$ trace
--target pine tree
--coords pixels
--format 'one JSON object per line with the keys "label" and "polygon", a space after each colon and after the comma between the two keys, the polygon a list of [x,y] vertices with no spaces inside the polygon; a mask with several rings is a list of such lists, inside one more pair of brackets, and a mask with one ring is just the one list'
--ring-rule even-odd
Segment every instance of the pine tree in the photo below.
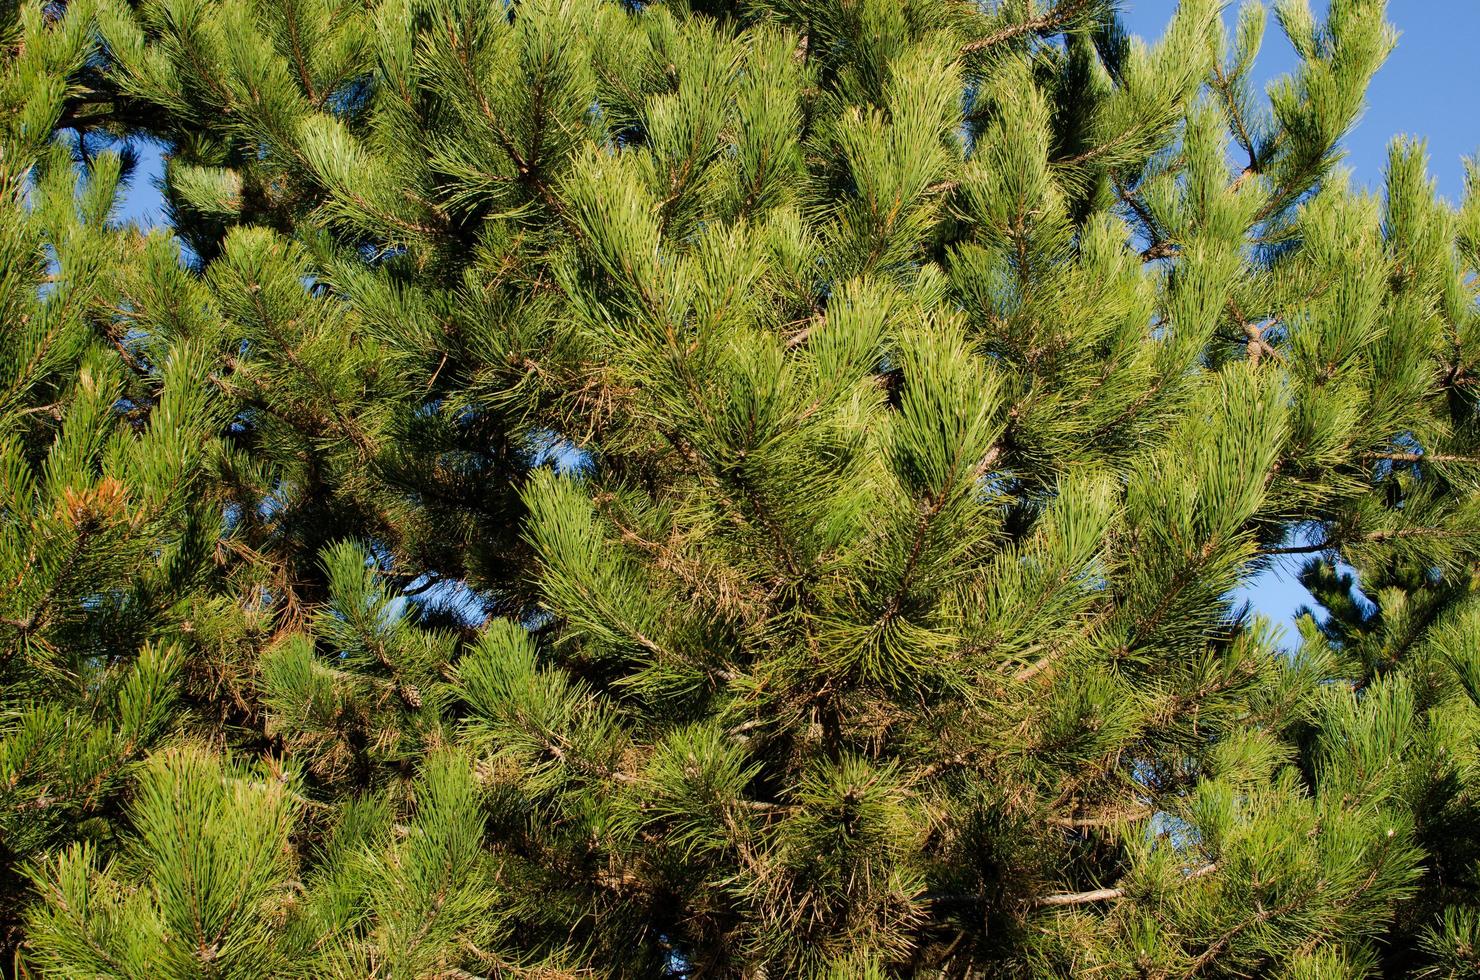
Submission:
{"label": "pine tree", "polygon": [[[6,524],[0,542],[0,858],[15,971],[62,977],[487,977],[1468,976],[1476,962],[1480,645],[1476,628],[1480,439],[1474,397],[1480,192],[1455,207],[1437,198],[1420,144],[1395,141],[1381,196],[1352,191],[1340,148],[1395,37],[1381,0],[1333,0],[1322,21],[1300,0],[1274,4],[1299,66],[1260,94],[1250,81],[1268,17],[1262,4],[1185,0],[1155,45],[1124,35],[1109,0],[700,0],[648,3],[601,0],[74,0],[17,9],[4,36],[0,454]],[[1304,575],[1319,601],[1292,654],[1233,591],[1288,555],[1317,556]],[[171,231],[143,236],[109,217],[140,140],[163,145]]]}

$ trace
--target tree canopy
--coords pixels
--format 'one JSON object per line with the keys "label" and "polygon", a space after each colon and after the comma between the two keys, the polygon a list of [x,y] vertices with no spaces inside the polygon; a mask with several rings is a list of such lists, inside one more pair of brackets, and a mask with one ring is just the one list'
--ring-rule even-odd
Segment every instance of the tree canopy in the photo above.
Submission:
{"label": "tree canopy", "polygon": [[[1397,36],[1378,0],[1248,2],[1182,0],[1159,40],[1127,36],[1111,0],[11,0],[0,7],[0,938],[13,975],[67,978],[495,978],[1465,977],[1480,974],[1480,162],[1458,205],[1438,198],[1421,142],[1395,139],[1379,194],[1353,188],[1340,148]],[[1291,643],[1235,593],[1260,571],[1297,560],[1316,601]],[[167,222],[148,232],[115,217],[144,145],[162,150]],[[1251,79],[1267,28],[1284,32],[1299,63],[1261,91]]]}

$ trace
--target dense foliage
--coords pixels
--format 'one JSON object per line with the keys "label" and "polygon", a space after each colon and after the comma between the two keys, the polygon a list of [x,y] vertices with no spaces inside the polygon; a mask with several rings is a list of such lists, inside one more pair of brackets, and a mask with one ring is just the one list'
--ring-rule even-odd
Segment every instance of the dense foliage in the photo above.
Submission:
{"label": "dense foliage", "polygon": [[[1437,199],[1420,144],[1394,142],[1381,195],[1352,190],[1339,148],[1395,38],[1382,0],[1274,3],[1299,67],[1261,93],[1250,78],[1270,18],[1262,4],[1185,0],[1156,44],[1123,34],[1111,0],[75,0],[0,4],[0,939],[17,977],[370,977],[1460,977],[1480,974],[1480,167],[1462,206]],[[1233,596],[1263,568],[1298,561],[1318,604],[1291,645]],[[169,227],[145,233],[113,216],[142,146],[162,147]]]}

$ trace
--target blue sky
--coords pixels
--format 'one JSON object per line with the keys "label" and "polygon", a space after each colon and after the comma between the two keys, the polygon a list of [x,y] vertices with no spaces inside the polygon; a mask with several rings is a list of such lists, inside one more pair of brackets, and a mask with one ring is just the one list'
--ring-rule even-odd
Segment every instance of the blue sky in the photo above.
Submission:
{"label": "blue sky", "polygon": [[166,224],[162,196],[156,184],[163,172],[163,165],[159,147],[140,142],[136,147],[138,154],[138,165],[126,190],[119,214],[120,219],[148,227]]}
{"label": "blue sky", "polygon": [[[1463,189],[1463,158],[1480,151],[1480,121],[1476,120],[1480,81],[1480,0],[1390,0],[1388,17],[1401,31],[1398,47],[1369,89],[1369,108],[1346,142],[1355,183],[1379,189],[1389,141],[1398,133],[1427,138],[1432,172],[1438,179],[1441,194],[1457,202]],[[1264,573],[1242,591],[1257,607],[1277,623],[1290,624],[1294,611],[1311,598],[1293,578],[1299,562],[1291,560],[1285,568]],[[147,225],[163,222],[162,200],[153,182],[161,170],[158,149],[141,146],[141,165],[126,196],[120,217]],[[1176,0],[1124,0],[1122,10],[1128,30],[1150,40],[1158,39],[1176,7]],[[1256,72],[1264,82],[1293,69],[1295,56],[1271,15]],[[1323,13],[1328,0],[1312,0],[1317,13]],[[1294,629],[1287,629],[1287,642],[1294,638]],[[1238,4],[1230,4],[1230,23]]]}

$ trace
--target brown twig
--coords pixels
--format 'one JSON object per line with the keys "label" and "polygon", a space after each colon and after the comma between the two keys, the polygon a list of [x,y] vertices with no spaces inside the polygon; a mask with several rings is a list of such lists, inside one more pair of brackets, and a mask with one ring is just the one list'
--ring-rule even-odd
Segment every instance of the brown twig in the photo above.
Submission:
{"label": "brown twig", "polygon": [[1004,27],[984,37],[968,43],[961,48],[962,55],[970,54],[1009,40],[1029,34],[1053,31],[1063,26],[1089,5],[1089,0],[1066,0],[1041,16]]}
{"label": "brown twig", "polygon": [[[1052,894],[1035,899],[1032,904],[1037,907],[1053,907],[1074,906],[1102,901],[1111,901],[1123,898],[1126,893],[1124,888],[1102,888],[1088,891]],[[1214,873],[1217,869],[1216,863],[1209,863],[1188,873],[1186,880],[1190,881]]]}

